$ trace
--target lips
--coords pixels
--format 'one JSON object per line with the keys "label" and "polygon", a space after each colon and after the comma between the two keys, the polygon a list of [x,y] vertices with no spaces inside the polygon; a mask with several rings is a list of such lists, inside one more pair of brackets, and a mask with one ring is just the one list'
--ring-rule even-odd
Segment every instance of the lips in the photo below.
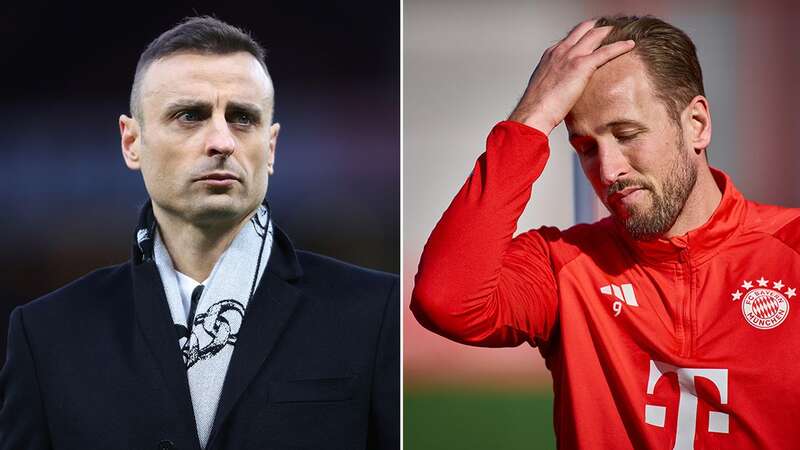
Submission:
{"label": "lips", "polygon": [[630,186],[616,192],[608,196],[608,203],[615,203],[620,201],[624,198],[633,193],[640,190],[645,189],[638,186]]}
{"label": "lips", "polygon": [[210,173],[204,174],[194,180],[194,181],[212,189],[228,189],[241,182],[240,178],[229,172],[212,172]]}
{"label": "lips", "polygon": [[231,173],[227,172],[213,172],[211,173],[205,174],[197,178],[196,181],[207,180],[219,180],[217,181],[228,180],[239,181],[239,178],[235,175]]}

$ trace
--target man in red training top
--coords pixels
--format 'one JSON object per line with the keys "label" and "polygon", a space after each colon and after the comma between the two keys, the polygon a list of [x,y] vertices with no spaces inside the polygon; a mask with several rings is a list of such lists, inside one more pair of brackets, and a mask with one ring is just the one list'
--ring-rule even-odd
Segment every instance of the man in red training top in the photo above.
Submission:
{"label": "man in red training top", "polygon": [[[515,346],[525,342],[538,347],[553,375],[555,396],[554,423],[560,449],[796,449],[800,438],[793,416],[800,408],[800,308],[796,291],[800,286],[800,210],[761,205],[744,199],[727,175],[708,166],[706,151],[712,136],[712,123],[694,45],[682,31],[653,17],[619,17],[583,22],[545,52],[513,114],[489,133],[486,152],[435,228],[422,256],[410,307],[426,328],[461,343],[490,347]],[[610,218],[561,230],[546,226],[512,238],[519,218],[548,159],[548,133],[564,119],[584,171],[600,199],[612,213]]]}

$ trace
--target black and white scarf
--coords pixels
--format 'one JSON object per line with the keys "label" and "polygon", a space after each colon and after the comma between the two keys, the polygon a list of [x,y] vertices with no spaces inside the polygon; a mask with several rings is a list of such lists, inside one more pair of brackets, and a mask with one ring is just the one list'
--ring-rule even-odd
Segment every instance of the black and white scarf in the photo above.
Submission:
{"label": "black and white scarf", "polygon": [[177,273],[167,250],[159,234],[152,214],[152,223],[144,223],[137,232],[137,241],[145,259],[149,255],[155,260],[162,282],[186,367],[198,435],[202,448],[206,445],[210,434],[228,367],[245,313],[267,264],[272,247],[273,231],[269,208],[265,203],[242,229],[216,263],[198,301],[191,327],[187,326],[187,314],[181,296]]}

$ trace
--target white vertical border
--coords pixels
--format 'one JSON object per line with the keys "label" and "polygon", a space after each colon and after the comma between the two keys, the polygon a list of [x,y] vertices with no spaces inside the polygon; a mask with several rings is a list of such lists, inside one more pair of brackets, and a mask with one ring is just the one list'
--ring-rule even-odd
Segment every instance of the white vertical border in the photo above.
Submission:
{"label": "white vertical border", "polygon": [[399,427],[400,449],[403,450],[404,440],[404,322],[404,306],[405,302],[404,289],[404,234],[403,230],[404,220],[404,172],[403,168],[404,128],[404,54],[403,50],[404,36],[403,0],[399,0],[400,16],[400,43],[399,47],[400,67],[400,128],[399,132],[400,142],[400,149],[399,153],[400,163],[400,249],[399,297],[400,343],[400,362],[399,366],[400,374],[400,384],[399,388],[400,398],[399,405],[400,409],[399,416]]}

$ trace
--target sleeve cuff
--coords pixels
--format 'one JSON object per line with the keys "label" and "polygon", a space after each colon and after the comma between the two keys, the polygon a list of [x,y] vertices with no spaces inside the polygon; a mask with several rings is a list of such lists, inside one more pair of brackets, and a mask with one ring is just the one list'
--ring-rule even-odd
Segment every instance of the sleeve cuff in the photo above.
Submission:
{"label": "sleeve cuff", "polygon": [[544,140],[548,140],[548,136],[541,131],[535,128],[531,127],[519,122],[509,120],[505,120],[497,123],[493,128],[492,132],[496,129],[504,129],[504,131],[521,134],[522,135],[534,136],[539,138],[543,138]]}

